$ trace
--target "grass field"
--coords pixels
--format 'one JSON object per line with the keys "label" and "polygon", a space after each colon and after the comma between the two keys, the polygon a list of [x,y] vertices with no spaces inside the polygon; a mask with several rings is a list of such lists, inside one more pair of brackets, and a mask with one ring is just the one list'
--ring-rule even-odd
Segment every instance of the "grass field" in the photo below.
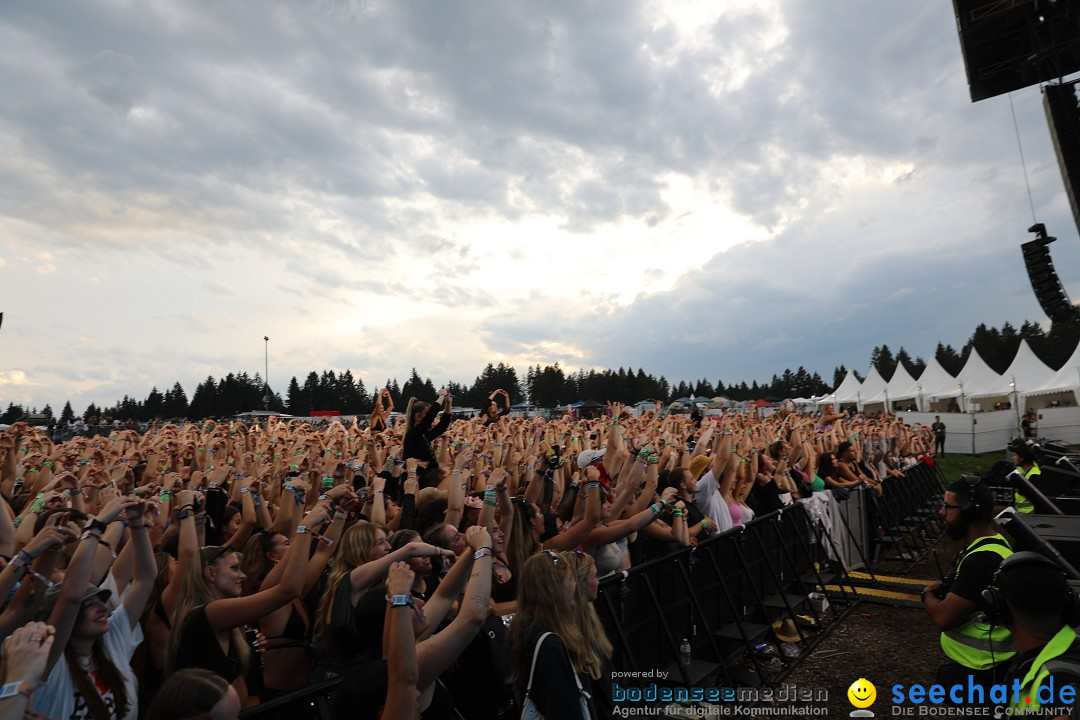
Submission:
{"label": "grass field", "polygon": [[947,454],[936,458],[946,478],[950,481],[958,479],[961,475],[980,472],[989,470],[992,465],[999,460],[1006,459],[1005,452],[997,451],[977,455]]}

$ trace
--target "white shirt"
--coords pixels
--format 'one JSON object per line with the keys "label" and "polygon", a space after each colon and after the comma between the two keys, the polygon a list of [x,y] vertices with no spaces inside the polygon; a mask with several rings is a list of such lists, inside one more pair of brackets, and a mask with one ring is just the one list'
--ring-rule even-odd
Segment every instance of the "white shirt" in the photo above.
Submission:
{"label": "white shirt", "polygon": [[694,495],[694,501],[700,511],[712,521],[716,523],[719,532],[724,532],[732,528],[733,524],[729,509],[719,491],[719,485],[717,480],[710,469],[698,482],[698,490]]}
{"label": "white shirt", "polygon": [[[138,685],[131,663],[132,654],[143,639],[142,629],[137,626],[133,630],[125,609],[121,604],[110,616],[108,630],[102,638],[103,650],[124,677],[125,689],[128,700],[128,712],[119,720],[138,720]],[[76,689],[65,658],[62,654],[44,685],[33,693],[32,709],[56,720],[83,720],[90,717],[86,703]],[[115,705],[111,690],[103,698],[107,707],[112,711]],[[91,671],[92,682],[95,676]]]}

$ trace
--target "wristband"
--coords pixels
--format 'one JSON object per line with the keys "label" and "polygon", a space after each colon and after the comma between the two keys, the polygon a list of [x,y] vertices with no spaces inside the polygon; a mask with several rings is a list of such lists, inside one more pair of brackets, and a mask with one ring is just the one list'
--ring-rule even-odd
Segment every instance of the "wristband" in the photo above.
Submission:
{"label": "wristband", "polygon": [[673,515],[676,517],[683,517],[685,513],[685,510],[677,508],[673,510]]}
{"label": "wristband", "polygon": [[159,499],[163,500],[167,500],[172,498],[172,494],[168,492],[161,492],[159,496]]}
{"label": "wristband", "polygon": [[308,527],[304,525],[298,525],[296,528],[296,534],[301,534],[308,533],[309,531]]}
{"label": "wristband", "polygon": [[116,560],[117,555],[110,543],[109,543],[99,536],[98,535],[99,545],[104,546],[109,551],[111,555],[113,560]]}
{"label": "wristband", "polygon": [[51,468],[55,467],[54,466],[54,462],[50,461],[47,460],[43,462],[43,466]]}
{"label": "wristband", "polygon": [[493,553],[492,548],[484,546],[478,549],[474,552],[473,557],[474,561],[479,559],[485,556],[493,557]]}
{"label": "wristband", "polygon": [[657,515],[659,514],[661,510],[660,506],[654,503],[649,506],[649,509],[655,514],[653,515]]}
{"label": "wristband", "polygon": [[34,691],[40,683],[34,684],[30,684],[16,681],[0,686],[0,699],[7,699],[19,694],[25,695],[28,699],[31,697]]}
{"label": "wristband", "polygon": [[97,531],[103,533],[107,530],[107,525],[105,522],[101,521],[95,517],[91,517],[84,526],[84,531]]}

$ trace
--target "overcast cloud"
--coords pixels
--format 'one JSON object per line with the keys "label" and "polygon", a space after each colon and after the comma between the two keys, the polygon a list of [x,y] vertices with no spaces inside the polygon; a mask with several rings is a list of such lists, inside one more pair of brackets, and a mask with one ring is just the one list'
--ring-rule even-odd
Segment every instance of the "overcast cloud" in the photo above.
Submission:
{"label": "overcast cloud", "polygon": [[[7,3],[0,11],[0,283],[5,321],[0,337],[0,403],[99,405],[181,380],[189,394],[205,375],[263,370],[262,336],[270,335],[270,380],[275,389],[312,369],[350,369],[371,384],[416,369],[438,381],[472,379],[486,362],[644,368],[672,379],[762,380],[799,364],[828,378],[839,363],[864,370],[873,346],[885,343],[928,358],[938,340],[961,345],[976,324],[1044,319],[1027,284],[1019,249],[1031,220],[1007,96],[970,104],[951,7],[941,2],[520,2],[235,2],[91,0],[77,3]],[[1037,87],[1013,94],[1038,219],[1062,239],[1052,250],[1072,297],[1080,296],[1080,249],[1043,117]]]}

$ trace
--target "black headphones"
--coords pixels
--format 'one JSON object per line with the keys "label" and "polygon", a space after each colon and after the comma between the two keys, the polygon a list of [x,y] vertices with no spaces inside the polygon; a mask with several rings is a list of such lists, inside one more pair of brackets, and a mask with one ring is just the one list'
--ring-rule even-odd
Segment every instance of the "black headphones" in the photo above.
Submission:
{"label": "black headphones", "polygon": [[[995,572],[991,585],[980,593],[980,607],[987,617],[987,621],[992,625],[1001,626],[1011,624],[1011,618],[1005,598],[998,586],[1003,573],[1009,573],[1019,567],[1041,567],[1055,570],[1064,580],[1065,576],[1058,564],[1039,553],[1028,551],[1014,553],[1003,560]],[[1070,627],[1080,626],[1080,598],[1066,582],[1064,599],[1061,617],[1061,622]]]}
{"label": "black headphones", "polygon": [[965,475],[960,478],[967,483],[969,499],[959,508],[960,518],[970,525],[978,521],[977,513],[983,506],[978,497],[978,490],[982,482],[982,478],[977,475]]}

